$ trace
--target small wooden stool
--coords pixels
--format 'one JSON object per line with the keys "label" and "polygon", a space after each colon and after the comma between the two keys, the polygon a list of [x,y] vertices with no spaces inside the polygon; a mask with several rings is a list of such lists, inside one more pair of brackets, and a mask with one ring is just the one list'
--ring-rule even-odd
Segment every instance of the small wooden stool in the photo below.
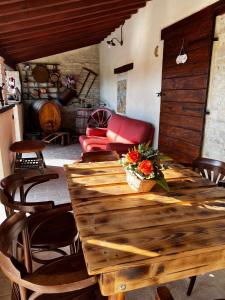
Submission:
{"label": "small wooden stool", "polygon": [[[16,156],[14,168],[14,173],[18,170],[25,169],[39,169],[42,174],[44,173],[44,168],[46,168],[46,166],[42,152],[42,151],[45,147],[45,143],[41,141],[37,140],[26,140],[24,141],[16,142],[11,145],[10,148],[11,151],[16,153]],[[23,157],[24,152],[25,153],[36,153],[36,157]]]}

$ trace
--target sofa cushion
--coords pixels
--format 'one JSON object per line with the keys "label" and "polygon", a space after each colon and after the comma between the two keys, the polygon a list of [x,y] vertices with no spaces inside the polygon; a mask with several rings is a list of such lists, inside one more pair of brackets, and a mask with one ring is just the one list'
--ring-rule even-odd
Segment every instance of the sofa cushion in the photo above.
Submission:
{"label": "sofa cushion", "polygon": [[144,143],[150,140],[152,141],[154,130],[151,124],[138,120],[115,114],[111,118],[108,125],[107,137],[113,142],[129,144],[135,144]]}
{"label": "sofa cushion", "polygon": [[102,137],[92,136],[88,137],[88,136],[83,135],[79,137],[79,141],[82,146],[84,152],[94,151],[105,150],[106,150],[107,144],[110,143],[109,139],[106,137]]}
{"label": "sofa cushion", "polygon": [[86,132],[86,136],[99,136],[106,137],[107,128],[93,128],[87,127]]}

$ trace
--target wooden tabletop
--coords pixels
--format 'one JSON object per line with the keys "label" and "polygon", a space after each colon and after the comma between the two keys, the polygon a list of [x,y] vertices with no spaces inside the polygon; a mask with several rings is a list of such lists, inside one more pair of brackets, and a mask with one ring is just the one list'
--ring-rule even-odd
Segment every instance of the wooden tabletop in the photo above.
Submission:
{"label": "wooden tabletop", "polygon": [[100,162],[98,163],[77,163],[65,166],[66,175],[77,226],[79,231],[88,272],[90,275],[99,274],[99,282],[102,294],[107,296],[143,287],[171,281],[219,269],[225,268],[225,189],[219,187],[189,169],[177,164],[170,163],[164,173],[170,187],[169,193],[156,186],[150,193],[138,193],[131,189],[127,184],[124,171],[118,162]]}

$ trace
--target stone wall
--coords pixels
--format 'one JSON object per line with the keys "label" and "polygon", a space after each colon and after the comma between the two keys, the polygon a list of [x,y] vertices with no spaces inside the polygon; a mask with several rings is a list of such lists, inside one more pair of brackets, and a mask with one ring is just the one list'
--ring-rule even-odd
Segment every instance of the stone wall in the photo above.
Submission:
{"label": "stone wall", "polygon": [[[59,64],[59,69],[61,78],[65,78],[66,75],[74,75],[79,81],[80,74],[86,75],[85,73],[81,73],[83,67],[88,68],[99,74],[99,49],[98,45],[93,45],[91,46],[58,54],[47,57],[40,58],[32,61],[34,63],[52,63]],[[68,104],[69,105],[60,107],[62,115],[62,124],[63,129],[68,129],[75,130],[75,121],[76,110],[80,107],[85,106],[85,102],[80,102],[77,98],[73,98]],[[88,96],[88,99],[90,99],[90,103],[95,106],[98,106],[100,96],[99,77],[98,75],[92,87]],[[85,90],[81,95],[81,97],[85,95]],[[62,92],[66,87],[61,87]],[[32,102],[32,100],[28,102]],[[79,88],[79,86],[76,87]]]}
{"label": "stone wall", "polygon": [[211,113],[206,116],[205,134],[204,139],[203,151],[202,155],[209,158],[225,161],[225,95],[225,15],[217,17],[215,35],[218,39],[218,41],[214,42],[211,70],[211,76],[207,109]]}
{"label": "stone wall", "polygon": [[[91,46],[58,54],[34,60],[31,62],[56,63],[60,64],[59,67],[60,73],[62,77],[68,74],[72,74],[79,78],[80,72],[81,74],[82,67],[86,67],[94,71],[99,74],[99,49],[98,45]],[[99,99],[99,79],[98,76],[90,92],[89,97],[92,98]]]}

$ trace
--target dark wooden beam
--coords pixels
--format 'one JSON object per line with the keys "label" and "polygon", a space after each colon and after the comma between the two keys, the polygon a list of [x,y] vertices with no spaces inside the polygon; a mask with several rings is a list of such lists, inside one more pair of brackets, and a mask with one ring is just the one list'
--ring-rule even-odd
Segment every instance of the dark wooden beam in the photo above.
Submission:
{"label": "dark wooden beam", "polygon": [[114,29],[114,27],[109,27],[104,29],[100,28],[99,30],[92,29],[91,28],[89,32],[82,32],[73,36],[73,35],[69,34],[55,35],[54,37],[47,39],[41,40],[37,39],[30,43],[18,44],[13,44],[4,49],[9,55],[13,55],[18,53],[22,53],[25,51],[32,51],[32,50],[37,48],[38,47],[47,47],[51,46],[52,47],[62,44],[68,43],[68,44],[72,43],[77,40],[78,41],[83,41],[91,37],[94,38],[99,39],[99,36],[106,35]]}
{"label": "dark wooden beam", "polygon": [[133,63],[129,63],[129,64],[124,65],[120,67],[114,69],[114,74],[118,74],[126,72],[133,69],[134,68],[134,64]]}
{"label": "dark wooden beam", "polygon": [[8,55],[8,53],[4,51],[5,50],[0,47],[0,56],[4,58],[5,62],[5,64],[12,68],[13,69],[15,69],[16,63],[16,62],[12,57]]}
{"label": "dark wooden beam", "polygon": [[21,54],[14,55],[14,58],[17,64],[19,63],[28,61],[57,54],[69,51],[74,50],[93,45],[97,44],[104,38],[100,36],[99,40],[96,40],[96,38],[92,39],[91,38],[81,42],[79,41],[64,45],[62,44],[59,46],[52,48],[54,47],[48,47],[47,49],[43,49],[43,47],[39,48],[34,49],[36,50],[21,53]]}
{"label": "dark wooden beam", "polygon": [[98,32],[99,30],[115,28],[120,26],[120,25],[124,24],[124,21],[122,17],[120,17],[108,22],[104,21],[93,23],[91,29],[87,30],[88,27],[86,22],[83,26],[83,24],[79,24],[71,25],[71,27],[66,26],[55,30],[54,29],[45,31],[46,32],[41,32],[32,36],[30,34],[23,36],[25,35],[17,35],[15,38],[11,39],[0,40],[0,43],[1,47],[7,49],[8,46],[10,50],[11,45],[12,46],[23,47],[33,45],[38,42],[39,43],[42,41],[47,41],[58,37],[59,39],[62,37],[70,36],[72,38],[77,36],[77,31],[79,35],[82,34],[88,34],[89,31],[91,35],[92,30],[93,31]]}
{"label": "dark wooden beam", "polygon": [[87,46],[98,43],[106,37],[135,13],[140,8],[145,6],[148,0],[77,0],[2,0],[0,3],[0,55],[4,57],[8,65],[13,66],[18,62],[34,59]]}
{"label": "dark wooden beam", "polygon": [[23,18],[22,14],[24,15],[29,13],[30,16],[35,15],[35,11],[38,14],[44,13],[44,14],[48,11],[52,10],[56,11],[56,10],[60,11],[65,10],[74,6],[80,7],[82,6],[91,7],[98,6],[104,4],[110,4],[114,5],[122,0],[100,0],[96,1],[78,0],[38,0],[40,1],[34,0],[15,0],[11,1],[0,1],[0,17],[6,16],[10,16],[14,15],[14,17],[19,17]]}
{"label": "dark wooden beam", "polygon": [[[26,42],[30,41],[34,39],[39,39],[47,38],[52,35],[64,33],[66,34],[69,33],[74,35],[77,32],[87,31],[87,29],[94,27],[97,29],[101,27],[108,26],[115,24],[117,27],[118,25],[116,24],[124,24],[124,18],[121,16],[117,17],[116,17],[111,20],[104,19],[93,21],[90,24],[88,20],[81,22],[77,23],[72,23],[72,22],[68,24],[60,26],[56,26],[47,30],[45,29],[38,30],[32,33],[28,32],[23,32],[23,31],[19,34],[10,35],[10,34],[5,35],[5,37],[0,37],[0,44],[1,46],[5,46],[18,42]],[[131,15],[126,15],[126,21],[130,16]]]}
{"label": "dark wooden beam", "polygon": [[77,18],[91,17],[93,14],[100,13],[102,16],[110,11],[115,12],[122,12],[126,13],[129,9],[136,9],[145,6],[145,1],[141,0],[133,0],[131,4],[129,0],[121,0],[112,8],[111,4],[100,5],[98,9],[91,7],[82,7],[74,8],[73,6],[69,9],[57,12],[46,13],[43,15],[37,15],[35,16],[23,15],[23,19],[17,18],[10,19],[10,18],[1,17],[1,33],[6,33],[18,29],[18,28],[23,29],[32,27],[35,25],[41,25],[45,24],[49,26],[51,24],[60,20],[67,20],[69,18],[77,16]]}
{"label": "dark wooden beam", "polygon": [[123,12],[116,12],[114,13],[110,11],[111,12],[106,13],[103,15],[98,13],[93,15],[87,19],[85,19],[81,17],[74,16],[70,19],[64,20],[63,21],[59,20],[53,24],[49,24],[52,26],[48,26],[48,30],[46,30],[46,24],[35,25],[31,24],[31,27],[25,30],[21,28],[17,28],[15,31],[11,31],[3,34],[0,31],[0,41],[5,40],[12,39],[20,37],[22,38],[25,37],[42,33],[51,32],[56,32],[61,30],[62,29],[70,29],[71,27],[71,32],[76,27],[79,31],[79,26],[95,26],[96,21],[97,22],[103,22],[107,23],[114,19],[121,18],[125,20],[131,16],[131,14],[138,12],[136,11],[138,10],[131,9],[126,12],[126,14]]}

